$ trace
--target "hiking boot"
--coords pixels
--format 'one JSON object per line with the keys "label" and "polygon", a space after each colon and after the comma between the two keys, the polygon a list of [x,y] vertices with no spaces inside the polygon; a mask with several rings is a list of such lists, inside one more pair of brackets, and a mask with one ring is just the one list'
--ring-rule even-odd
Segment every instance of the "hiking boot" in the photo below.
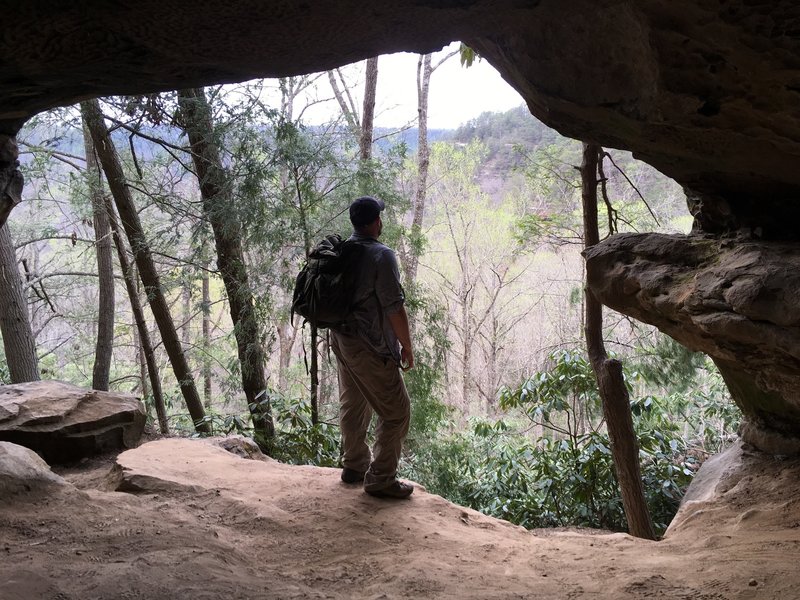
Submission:
{"label": "hiking boot", "polygon": [[372,496],[380,498],[401,499],[406,499],[413,493],[414,487],[410,484],[395,480],[387,487],[373,490],[369,489],[365,489],[366,493]]}
{"label": "hiking boot", "polygon": [[361,483],[364,479],[365,473],[363,472],[348,468],[343,468],[341,474],[341,479],[344,483],[349,484]]}

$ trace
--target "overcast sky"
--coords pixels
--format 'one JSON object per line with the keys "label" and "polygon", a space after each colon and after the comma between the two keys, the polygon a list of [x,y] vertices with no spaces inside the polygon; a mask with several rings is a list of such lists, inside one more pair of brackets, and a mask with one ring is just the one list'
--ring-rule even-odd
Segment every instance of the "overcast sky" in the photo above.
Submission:
{"label": "overcast sky", "polygon": [[[429,128],[454,128],[486,111],[504,111],[524,103],[521,96],[502,79],[495,69],[484,60],[476,61],[470,68],[462,67],[457,54],[445,62],[432,75],[430,88]],[[416,118],[417,108],[416,77],[418,54],[400,53],[379,58],[378,98],[376,109],[376,124],[380,126],[395,126]],[[434,64],[448,52],[441,52],[433,57]],[[457,43],[450,48],[457,49]]]}
{"label": "overcast sky", "polygon": [[[486,61],[477,61],[469,68],[462,67],[458,55],[451,58],[434,71],[431,81],[429,99],[429,128],[454,128],[486,111],[500,112],[523,104],[523,100]],[[416,71],[419,56],[415,54],[399,53],[380,57],[375,120],[377,127],[399,127],[416,120],[417,110]],[[351,83],[354,96],[360,112],[363,89],[363,62],[341,70]],[[306,111],[303,119],[309,123],[319,123],[330,119],[333,112],[339,110],[335,102],[327,102]],[[317,98],[330,97],[331,93],[327,77],[321,77],[318,81]],[[433,57],[434,64],[450,51],[459,48],[456,42]]]}

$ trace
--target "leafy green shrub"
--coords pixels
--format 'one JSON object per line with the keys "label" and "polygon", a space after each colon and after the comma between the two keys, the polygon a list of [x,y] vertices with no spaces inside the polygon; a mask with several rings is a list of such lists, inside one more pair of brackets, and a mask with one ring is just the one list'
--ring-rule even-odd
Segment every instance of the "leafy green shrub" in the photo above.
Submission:
{"label": "leafy green shrub", "polygon": [[[485,513],[527,527],[583,526],[623,531],[626,526],[607,435],[592,431],[575,439],[552,440],[544,437],[532,442],[526,435],[509,430],[505,421],[476,423],[471,432],[455,433],[420,448],[405,466],[404,475],[421,482],[430,491]],[[666,438],[660,440],[654,436],[647,439],[653,444],[641,444],[642,472],[646,490],[646,499],[657,528],[663,531],[675,513],[683,490],[694,472],[682,462]]]}
{"label": "leafy green shrub", "polygon": [[[403,474],[422,483],[432,492],[481,511],[527,527],[584,526],[624,531],[626,524],[607,434],[602,426],[600,403],[593,374],[587,360],[579,352],[557,352],[550,357],[549,368],[530,377],[518,388],[501,390],[500,403],[502,408],[523,415],[536,433],[532,435],[517,422],[513,428],[510,420],[475,421],[470,431],[449,433],[417,444],[414,452],[404,463]],[[681,435],[686,420],[673,418],[676,399],[647,396],[632,402],[632,412],[640,446],[640,462],[647,503],[657,530],[663,533],[676,511],[683,493],[699,464],[697,455]],[[707,406],[694,406],[693,411],[722,424],[722,432],[733,420],[726,415],[718,417],[719,395],[706,394]]]}
{"label": "leafy green shrub", "polygon": [[269,449],[269,454],[278,460],[292,464],[308,464],[320,466],[337,467],[340,461],[339,426],[323,422],[312,423],[310,402],[303,398],[286,398],[279,394],[273,392],[269,398],[276,427],[274,438]]}

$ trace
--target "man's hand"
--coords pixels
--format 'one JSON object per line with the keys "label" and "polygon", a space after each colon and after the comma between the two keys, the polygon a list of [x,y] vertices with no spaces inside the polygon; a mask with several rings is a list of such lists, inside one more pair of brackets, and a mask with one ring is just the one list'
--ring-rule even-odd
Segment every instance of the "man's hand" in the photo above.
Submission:
{"label": "man's hand", "polygon": [[401,347],[401,358],[400,367],[404,372],[409,370],[413,368],[414,364],[414,358],[413,351],[405,347]]}
{"label": "man's hand", "polygon": [[405,308],[402,306],[397,312],[388,314],[388,318],[392,328],[401,346],[401,357],[400,366],[403,371],[407,371],[414,367],[414,357],[411,348],[411,341],[408,318]]}

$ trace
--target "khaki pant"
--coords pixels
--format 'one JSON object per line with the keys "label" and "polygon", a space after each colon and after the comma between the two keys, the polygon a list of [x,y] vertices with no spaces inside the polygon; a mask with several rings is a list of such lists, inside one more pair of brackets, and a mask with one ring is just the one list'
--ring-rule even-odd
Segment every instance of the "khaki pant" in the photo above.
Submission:
{"label": "khaki pant", "polygon": [[[391,484],[395,479],[403,441],[408,431],[410,416],[410,400],[400,371],[394,361],[380,357],[358,337],[331,332],[331,346],[337,358],[340,399],[340,420],[343,448],[343,467],[366,473],[364,487],[368,490],[380,490]],[[366,440],[367,432],[373,411],[378,414],[372,458]]]}

